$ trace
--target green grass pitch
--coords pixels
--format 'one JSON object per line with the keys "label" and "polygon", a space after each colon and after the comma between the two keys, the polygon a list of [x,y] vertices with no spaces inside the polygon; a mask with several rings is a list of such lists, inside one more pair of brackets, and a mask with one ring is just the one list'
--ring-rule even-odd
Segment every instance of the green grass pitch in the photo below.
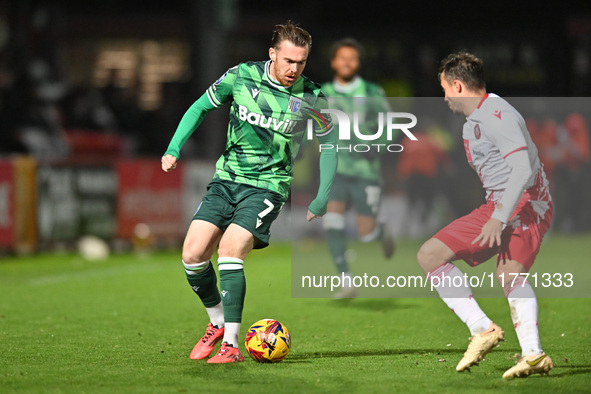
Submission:
{"label": "green grass pitch", "polygon": [[[288,244],[274,243],[268,249],[253,252],[246,262],[247,290],[242,337],[250,324],[261,318],[274,318],[283,322],[291,332],[293,340],[291,352],[280,364],[258,364],[248,358],[245,363],[230,365],[211,365],[187,358],[191,348],[203,333],[207,320],[204,310],[186,282],[180,262],[180,252],[160,253],[144,258],[131,255],[115,255],[103,262],[88,262],[75,255],[48,255],[0,260],[0,392],[95,393],[129,392],[148,393],[200,392],[372,393],[381,392],[461,393],[504,392],[534,393],[549,392],[589,392],[591,388],[591,299],[540,299],[540,330],[544,349],[554,359],[555,367],[550,376],[504,381],[501,376],[514,362],[519,349],[505,298],[484,298],[479,301],[491,318],[505,328],[507,340],[469,373],[458,374],[454,369],[468,343],[469,332],[440,299],[417,298],[333,300],[329,299],[295,299],[290,296],[290,248]],[[552,236],[545,242],[540,257],[542,265],[557,261],[562,266],[577,265],[579,276],[591,277],[589,258],[591,235],[566,237]],[[400,241],[395,259],[390,263],[393,271],[413,264],[419,241]],[[459,264],[462,270],[469,272],[465,265]]]}

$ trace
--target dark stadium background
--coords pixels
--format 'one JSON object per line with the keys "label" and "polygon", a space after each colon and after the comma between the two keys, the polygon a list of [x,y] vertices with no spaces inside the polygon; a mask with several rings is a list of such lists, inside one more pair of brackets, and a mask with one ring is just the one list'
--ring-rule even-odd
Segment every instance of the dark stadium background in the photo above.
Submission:
{"label": "dark stadium background", "polygon": [[[16,154],[30,155],[38,165],[59,168],[75,165],[74,172],[81,177],[117,160],[144,158],[157,161],[165,149],[182,114],[226,69],[242,61],[266,59],[273,26],[290,19],[298,22],[313,35],[313,47],[305,74],[317,83],[331,79],[328,55],[330,44],[337,39],[350,35],[362,42],[367,50],[361,75],[382,85],[390,97],[441,97],[436,74],[439,60],[452,51],[464,49],[474,52],[484,59],[488,89],[507,97],[591,97],[591,6],[589,2],[545,1],[428,2],[424,1],[394,2],[389,1],[357,2],[303,0],[296,2],[222,0],[218,1],[173,0],[154,2],[136,1],[65,2],[59,1],[0,1],[0,157],[9,158]],[[216,160],[223,148],[227,114],[222,110],[211,113],[183,151],[184,159]],[[582,167],[580,191],[587,194],[591,188],[591,174],[588,160]],[[103,191],[107,211],[115,210],[112,187]],[[85,232],[85,219],[78,219],[68,237]],[[39,193],[45,193],[50,187],[52,174],[46,172],[48,182],[38,181]],[[589,219],[575,226],[564,230],[589,230]],[[23,130],[31,130],[25,142]]]}

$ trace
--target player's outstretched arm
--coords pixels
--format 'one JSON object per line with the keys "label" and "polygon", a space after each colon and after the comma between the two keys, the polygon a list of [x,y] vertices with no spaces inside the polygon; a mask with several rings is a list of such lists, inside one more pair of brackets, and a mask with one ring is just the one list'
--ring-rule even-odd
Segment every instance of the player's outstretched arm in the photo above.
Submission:
{"label": "player's outstretched arm", "polygon": [[[180,157],[180,150],[188,139],[201,123],[208,112],[221,106],[233,97],[233,93],[234,84],[238,71],[238,65],[230,69],[212,85],[205,92],[187,111],[182,118],[164,156],[170,155],[178,160]],[[167,170],[175,169],[173,166]]]}
{"label": "player's outstretched arm", "polygon": [[310,221],[315,218],[322,216],[326,213],[327,206],[334,177],[336,173],[338,161],[338,156],[336,150],[336,138],[331,130],[326,134],[318,138],[319,142],[324,146],[331,146],[334,148],[321,150],[319,163],[320,169],[320,180],[318,192],[316,197],[309,206],[307,216],[307,220]]}
{"label": "player's outstretched arm", "polygon": [[[168,170],[164,168],[164,158],[168,156],[173,156],[177,161],[179,158],[181,149],[188,139],[201,123],[208,112],[216,108],[213,106],[205,93],[189,108],[183,116],[179,124],[163,157],[163,170],[167,172],[175,168],[173,167],[168,167]],[[170,158],[167,163],[172,164]],[[176,166],[176,160],[173,165]]]}

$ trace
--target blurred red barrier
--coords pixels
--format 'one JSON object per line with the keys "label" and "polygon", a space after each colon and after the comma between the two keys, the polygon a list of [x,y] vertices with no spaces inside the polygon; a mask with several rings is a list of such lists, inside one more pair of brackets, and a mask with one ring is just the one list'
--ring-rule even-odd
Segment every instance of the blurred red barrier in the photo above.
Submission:
{"label": "blurred red barrier", "polygon": [[15,222],[14,218],[15,214],[15,208],[14,210],[15,201],[14,197],[15,193],[14,168],[12,161],[6,160],[2,160],[0,163],[0,247],[11,247],[15,242]]}
{"label": "blurred red barrier", "polygon": [[176,170],[170,173],[166,173],[161,170],[159,159],[135,159],[117,161],[116,167],[119,180],[119,187],[117,201],[118,238],[129,239],[133,237],[135,226],[139,223],[144,223],[148,225],[155,238],[182,239],[185,231],[183,212],[183,194],[182,179],[183,169],[180,165]]}

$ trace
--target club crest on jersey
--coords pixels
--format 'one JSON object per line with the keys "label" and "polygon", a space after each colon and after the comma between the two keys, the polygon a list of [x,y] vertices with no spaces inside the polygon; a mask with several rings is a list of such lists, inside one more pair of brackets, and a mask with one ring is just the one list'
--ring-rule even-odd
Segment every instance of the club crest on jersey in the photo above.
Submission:
{"label": "club crest on jersey", "polygon": [[481,138],[481,131],[479,125],[480,124],[476,124],[474,128],[474,134],[477,140]]}
{"label": "club crest on jersey", "polygon": [[302,102],[302,100],[294,97],[290,97],[288,108],[292,113],[298,112],[300,110]]}

